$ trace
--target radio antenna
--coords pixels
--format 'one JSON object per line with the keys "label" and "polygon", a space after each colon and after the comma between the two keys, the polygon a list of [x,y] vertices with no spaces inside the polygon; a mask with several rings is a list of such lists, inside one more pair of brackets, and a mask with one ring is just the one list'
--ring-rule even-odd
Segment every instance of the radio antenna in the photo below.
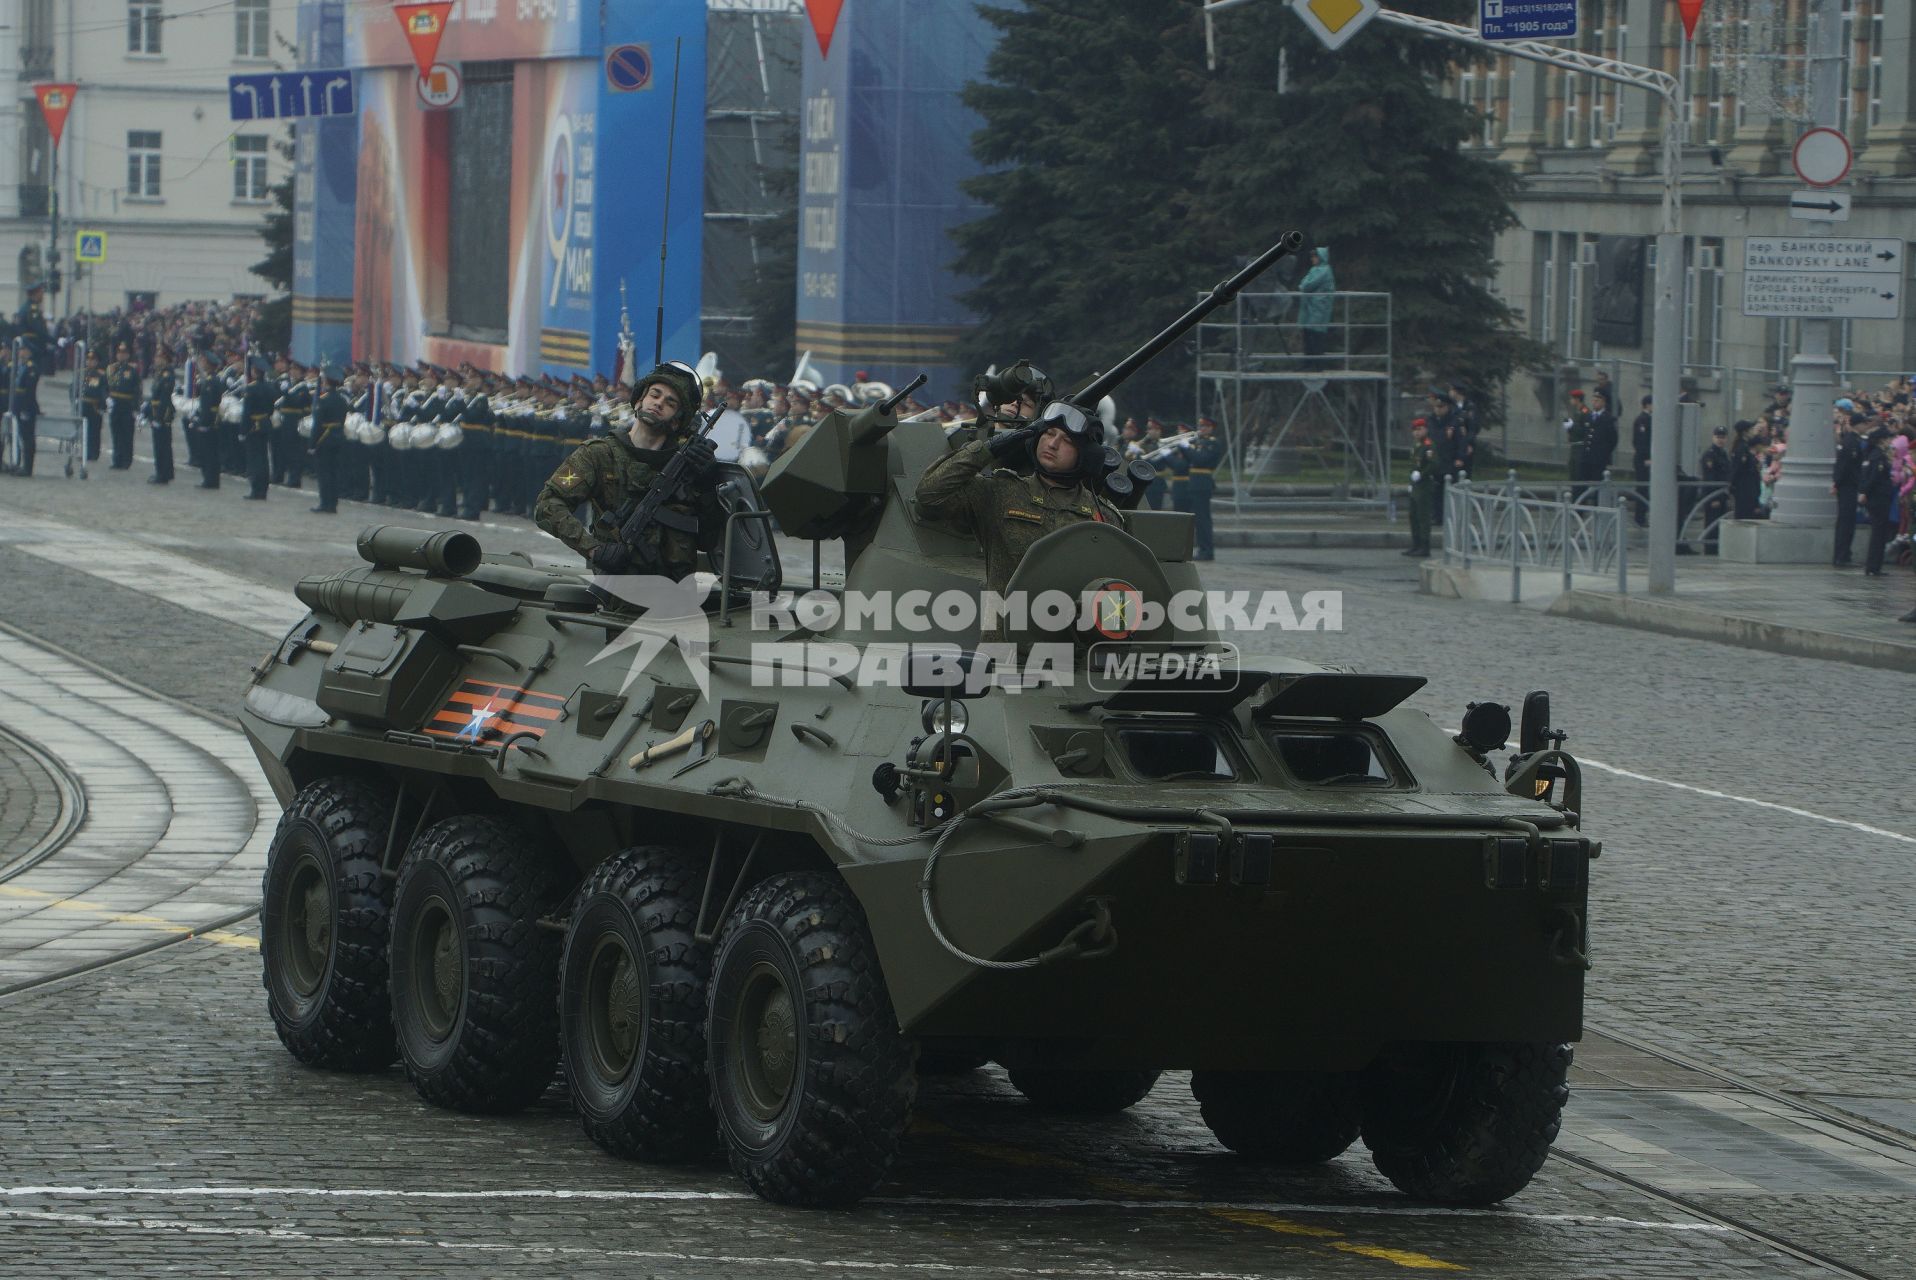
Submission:
{"label": "radio antenna", "polygon": [[668,134],[668,153],[664,189],[664,217],[662,223],[659,284],[655,328],[655,366],[663,362],[662,351],[666,263],[673,162],[675,143],[677,91],[682,37],[675,37],[673,76]]}

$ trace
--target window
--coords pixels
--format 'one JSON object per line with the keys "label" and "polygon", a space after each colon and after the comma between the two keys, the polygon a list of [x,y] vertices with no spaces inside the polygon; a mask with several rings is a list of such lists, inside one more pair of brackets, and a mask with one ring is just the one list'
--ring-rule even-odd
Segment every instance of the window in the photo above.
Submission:
{"label": "window", "polygon": [[263,135],[235,137],[233,145],[234,200],[243,201],[264,201],[268,194],[267,170],[269,140]]}
{"label": "window", "polygon": [[1305,785],[1394,787],[1399,783],[1379,741],[1363,730],[1279,727],[1270,731],[1268,738],[1289,773]]}
{"label": "window", "polygon": [[130,0],[128,7],[128,34],[127,51],[131,54],[157,55],[162,52],[162,39],[163,5],[156,0]]}
{"label": "window", "polygon": [[1117,736],[1127,764],[1136,775],[1145,780],[1229,780],[1236,777],[1237,770],[1221,739],[1210,730],[1198,727],[1126,727],[1118,730]]}
{"label": "window", "polygon": [[1722,315],[1724,284],[1724,241],[1720,238],[1686,239],[1689,254],[1684,323],[1685,365],[1703,368],[1720,367]]}
{"label": "window", "polygon": [[1550,344],[1558,331],[1555,322],[1557,306],[1557,279],[1555,253],[1555,237],[1548,233],[1536,233],[1533,240],[1535,264],[1532,316],[1532,336],[1540,342]]}
{"label": "window", "polygon": [[271,0],[235,0],[235,56],[241,58],[267,58],[270,54],[270,36]]}
{"label": "window", "polygon": [[1566,294],[1563,355],[1570,361],[1596,358],[1598,353],[1594,339],[1594,329],[1597,276],[1597,237],[1593,234],[1566,234],[1558,257],[1565,264]]}
{"label": "window", "polygon": [[[506,340],[510,299],[511,148],[499,145],[499,139],[511,137],[513,117],[513,70],[510,62],[470,62],[465,65],[461,108],[446,114],[449,185],[446,221],[447,262],[457,265],[447,276],[446,315],[449,335],[463,340],[502,343]],[[590,204],[583,191],[591,172],[590,143],[575,145],[575,168],[552,192],[575,205]],[[579,272],[589,288],[590,257],[566,267]]]}
{"label": "window", "polygon": [[158,198],[161,194],[160,180],[161,170],[161,133],[157,131],[130,131],[127,135],[127,154],[128,166],[127,195],[136,198]]}

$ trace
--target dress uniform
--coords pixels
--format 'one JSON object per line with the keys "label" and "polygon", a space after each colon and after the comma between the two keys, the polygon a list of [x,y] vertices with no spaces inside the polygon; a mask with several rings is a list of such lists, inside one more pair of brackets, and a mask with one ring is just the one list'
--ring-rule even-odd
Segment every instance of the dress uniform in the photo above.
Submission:
{"label": "dress uniform", "polygon": [[469,521],[479,520],[488,503],[494,427],[497,421],[481,376],[476,374],[468,381],[468,390],[457,420],[463,429],[463,440],[456,450],[461,505],[457,512],[458,518]]}
{"label": "dress uniform", "polygon": [[250,372],[252,376],[242,392],[242,419],[239,426],[249,490],[245,497],[250,500],[266,500],[270,481],[270,439],[274,407],[279,398],[279,389],[268,377],[263,361],[255,361]]}
{"label": "dress uniform", "polygon": [[176,411],[173,402],[176,384],[169,353],[162,351],[158,367],[152,381],[146,404],[155,473],[149,478],[149,483],[166,484],[174,479],[173,426]]}
{"label": "dress uniform", "polygon": [[136,414],[141,388],[141,380],[138,368],[129,358],[117,359],[106,370],[107,409],[112,451],[110,468],[114,470],[128,470],[132,464]]}
{"label": "dress uniform", "polygon": [[1870,524],[1865,563],[1865,576],[1882,576],[1885,549],[1893,531],[1896,489],[1887,443],[1891,433],[1887,427],[1880,427],[1870,433],[1859,468],[1858,490],[1864,502]]}
{"label": "dress uniform", "polygon": [[[8,393],[18,430],[21,449],[18,475],[32,476],[37,447],[37,420],[40,413],[38,397],[39,366],[30,345],[22,348],[12,356]],[[0,349],[0,363],[5,361],[4,349]]]}
{"label": "dress uniform", "polygon": [[301,489],[306,465],[307,440],[298,433],[299,420],[311,411],[314,397],[313,384],[306,370],[296,363],[289,367],[288,380],[277,405],[277,424],[274,436],[273,464],[275,481],[293,489]]}
{"label": "dress uniform", "polygon": [[1207,416],[1198,419],[1200,437],[1188,446],[1188,499],[1194,519],[1195,549],[1194,560],[1209,561],[1214,559],[1212,505],[1215,489],[1214,473],[1223,454],[1222,446],[1212,433],[1216,430],[1216,422]]}
{"label": "dress uniform", "polygon": [[[1713,432],[1713,444],[1701,456],[1699,464],[1700,478],[1710,486],[1728,486],[1731,472],[1730,456],[1723,443],[1727,436],[1725,429],[1718,427]],[[1706,538],[1706,554],[1713,555],[1718,553],[1719,522],[1729,510],[1729,499],[1726,492],[1713,489],[1704,504],[1704,519],[1707,527]]]}
{"label": "dress uniform", "polygon": [[318,503],[311,512],[325,514],[337,514],[338,488],[337,472],[340,460],[341,446],[345,443],[344,428],[349,406],[346,396],[340,391],[338,374],[330,369],[321,374],[321,392],[313,408],[314,422],[312,448]]}
{"label": "dress uniform", "polygon": [[[1164,469],[1169,487],[1171,507],[1176,511],[1190,513],[1192,509],[1190,494],[1190,459],[1188,449],[1176,446],[1168,451],[1164,460]],[[1173,427],[1174,434],[1181,434],[1190,429],[1186,424],[1180,423]]]}
{"label": "dress uniform", "polygon": [[101,435],[107,400],[107,378],[97,355],[89,350],[86,368],[80,378],[80,401],[83,424],[85,459],[90,462],[99,460],[101,452]]}
{"label": "dress uniform", "polygon": [[201,489],[216,489],[220,488],[222,469],[222,442],[226,425],[220,422],[220,403],[225,391],[224,379],[210,367],[208,359],[200,367],[197,378],[199,412],[197,416],[196,432],[199,441],[197,457],[202,476]]}

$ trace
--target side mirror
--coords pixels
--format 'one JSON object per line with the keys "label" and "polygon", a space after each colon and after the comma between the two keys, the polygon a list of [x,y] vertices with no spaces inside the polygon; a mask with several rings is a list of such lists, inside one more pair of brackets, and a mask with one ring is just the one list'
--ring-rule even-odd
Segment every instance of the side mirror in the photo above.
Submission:
{"label": "side mirror", "polygon": [[1544,749],[1548,744],[1550,707],[1550,697],[1546,691],[1535,691],[1526,695],[1522,708],[1519,747],[1520,754],[1528,755]]}

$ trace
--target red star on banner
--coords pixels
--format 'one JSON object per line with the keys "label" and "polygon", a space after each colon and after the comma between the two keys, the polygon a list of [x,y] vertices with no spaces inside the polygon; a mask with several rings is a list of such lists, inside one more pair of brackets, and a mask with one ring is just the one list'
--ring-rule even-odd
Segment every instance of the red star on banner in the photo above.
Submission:
{"label": "red star on banner", "polygon": [[838,19],[843,8],[844,0],[806,0],[807,12],[821,51],[821,57],[828,58],[830,46]]}

